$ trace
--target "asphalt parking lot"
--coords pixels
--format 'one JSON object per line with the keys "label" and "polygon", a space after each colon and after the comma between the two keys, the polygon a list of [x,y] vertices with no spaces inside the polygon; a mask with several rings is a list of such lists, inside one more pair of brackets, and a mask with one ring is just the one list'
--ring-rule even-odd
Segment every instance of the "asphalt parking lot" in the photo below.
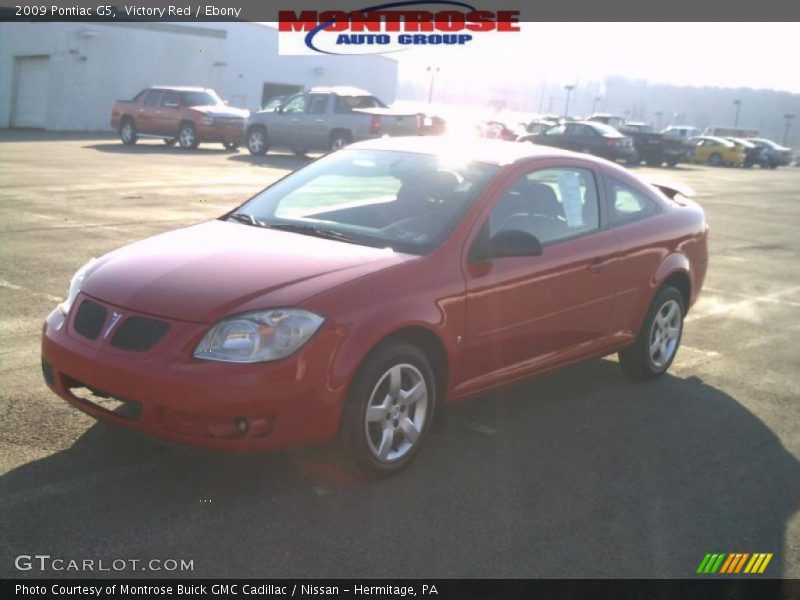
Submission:
{"label": "asphalt parking lot", "polygon": [[711,224],[710,267],[702,297],[688,317],[683,344],[670,374],[654,383],[633,384],[624,378],[614,358],[591,361],[452,409],[445,432],[433,436],[415,464],[396,478],[372,483],[360,481],[313,450],[242,456],[218,455],[174,446],[100,423],[67,406],[43,383],[38,358],[42,321],[63,294],[73,272],[93,256],[150,235],[217,216],[302,162],[291,155],[250,156],[209,145],[188,153],[149,140],[129,149],[111,137],[16,134],[0,132],[0,549],[1,576],[76,576],[72,573],[17,572],[12,561],[19,554],[47,554],[68,559],[169,558],[194,560],[194,571],[181,575],[220,577],[690,577],[706,552],[771,552],[776,555],[763,576],[800,578],[800,377],[800,237],[800,167],[771,171],[684,166],[659,171],[695,188]]}

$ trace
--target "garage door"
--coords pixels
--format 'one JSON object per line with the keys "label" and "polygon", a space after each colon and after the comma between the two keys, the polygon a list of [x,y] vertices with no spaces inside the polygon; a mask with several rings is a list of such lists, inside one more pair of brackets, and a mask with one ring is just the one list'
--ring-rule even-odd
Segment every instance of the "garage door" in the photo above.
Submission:
{"label": "garage door", "polygon": [[13,111],[11,122],[12,127],[45,128],[49,67],[49,57],[15,57],[16,81]]}

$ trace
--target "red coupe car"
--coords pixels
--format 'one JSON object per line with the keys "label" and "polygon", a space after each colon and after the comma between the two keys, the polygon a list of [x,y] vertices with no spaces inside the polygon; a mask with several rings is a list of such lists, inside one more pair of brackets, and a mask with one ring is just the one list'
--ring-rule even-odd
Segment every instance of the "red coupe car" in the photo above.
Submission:
{"label": "red coupe car", "polygon": [[371,474],[390,474],[410,463],[447,405],[570,363],[618,352],[623,369],[636,378],[654,378],[666,372],[679,349],[684,317],[701,290],[707,265],[707,226],[702,209],[678,186],[648,184],[611,162],[552,148],[483,140],[453,142],[445,138],[376,139],[346,147],[293,172],[221,218],[152,237],[90,261],[74,275],[66,299],[45,320],[41,363],[47,384],[69,403],[93,416],[176,442],[229,450],[252,450],[339,440],[359,467]]}

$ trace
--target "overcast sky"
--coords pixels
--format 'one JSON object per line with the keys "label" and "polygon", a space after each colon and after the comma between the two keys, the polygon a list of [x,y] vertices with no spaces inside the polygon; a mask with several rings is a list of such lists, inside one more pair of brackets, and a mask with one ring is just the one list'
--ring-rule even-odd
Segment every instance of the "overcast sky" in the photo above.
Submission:
{"label": "overcast sky", "polygon": [[441,67],[439,78],[485,77],[489,84],[508,82],[510,74],[516,73],[521,81],[540,81],[545,78],[549,83],[578,83],[582,80],[596,80],[615,75],[646,79],[652,82],[681,85],[768,88],[800,93],[800,23],[522,23],[520,33],[482,34],[463,48],[448,47],[437,50],[419,47],[390,55],[400,63],[400,80],[419,78],[430,64]]}

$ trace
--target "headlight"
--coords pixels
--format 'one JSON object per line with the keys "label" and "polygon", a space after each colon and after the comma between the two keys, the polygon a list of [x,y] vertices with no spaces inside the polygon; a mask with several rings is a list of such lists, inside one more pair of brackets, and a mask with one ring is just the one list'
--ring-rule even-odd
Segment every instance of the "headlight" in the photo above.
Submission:
{"label": "headlight", "polygon": [[210,116],[205,116],[201,117],[201,123],[205,125],[213,125],[214,123],[214,117]]}
{"label": "headlight", "polygon": [[241,314],[221,320],[208,331],[194,352],[194,358],[227,362],[251,363],[277,360],[288,356],[304,345],[324,322],[324,318],[314,313],[302,309],[292,308],[282,308]]}
{"label": "headlight", "polygon": [[74,301],[81,289],[89,269],[96,260],[93,258],[76,271],[70,282],[66,298],[58,307],[62,314],[66,316],[69,312]]}

